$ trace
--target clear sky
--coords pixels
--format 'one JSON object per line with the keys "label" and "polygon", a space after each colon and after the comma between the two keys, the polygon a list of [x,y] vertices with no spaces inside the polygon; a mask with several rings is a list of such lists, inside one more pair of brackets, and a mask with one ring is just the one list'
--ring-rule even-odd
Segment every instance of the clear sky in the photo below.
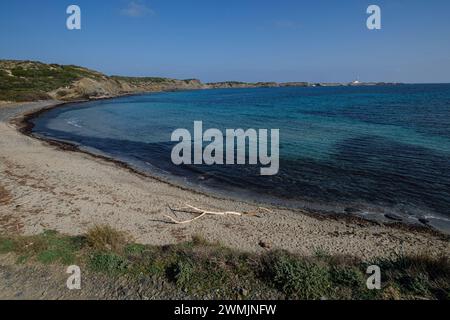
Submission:
{"label": "clear sky", "polygon": [[[0,58],[39,60],[45,62],[82,65],[109,74],[140,76],[165,76],[179,78],[198,78],[204,81],[238,80],[243,81],[350,81],[358,78],[362,81],[441,82],[450,82],[450,0],[341,0],[271,0],[107,0],[1,0],[0,5]],[[71,4],[80,5],[82,13],[82,30],[69,32],[66,27],[66,7]],[[370,31],[366,26],[366,10],[369,4],[378,4],[382,11],[382,29]]]}

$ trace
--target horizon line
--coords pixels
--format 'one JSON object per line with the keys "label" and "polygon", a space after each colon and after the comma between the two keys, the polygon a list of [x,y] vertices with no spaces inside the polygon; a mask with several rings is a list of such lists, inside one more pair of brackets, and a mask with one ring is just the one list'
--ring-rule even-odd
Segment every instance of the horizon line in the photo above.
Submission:
{"label": "horizon line", "polygon": [[362,81],[358,79],[351,81],[307,81],[303,80],[285,81],[276,81],[270,80],[256,81],[234,80],[205,81],[198,77],[186,78],[183,79],[175,77],[167,76],[166,75],[162,76],[147,75],[145,76],[141,75],[137,76],[133,75],[126,75],[114,74],[105,72],[98,69],[92,69],[89,67],[85,67],[81,65],[69,63],[70,64],[61,63],[45,62],[41,60],[21,59],[9,58],[0,58],[0,62],[3,61],[26,62],[35,62],[49,65],[54,64],[65,66],[75,66],[87,69],[94,71],[99,72],[109,77],[118,77],[141,78],[163,78],[177,80],[197,80],[204,84],[225,83],[230,82],[234,82],[250,84],[265,83],[274,83],[278,84],[295,83],[320,84],[350,84],[356,81],[362,84],[378,83],[395,84],[419,85],[422,84],[450,84],[450,82],[421,82],[389,81],[381,80],[373,81],[375,80],[366,81]]}

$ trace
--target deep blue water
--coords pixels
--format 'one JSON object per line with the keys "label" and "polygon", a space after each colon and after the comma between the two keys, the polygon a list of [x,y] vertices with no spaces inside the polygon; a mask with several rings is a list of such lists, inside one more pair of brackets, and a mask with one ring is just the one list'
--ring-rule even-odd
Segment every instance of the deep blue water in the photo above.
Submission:
{"label": "deep blue water", "polygon": [[[356,214],[361,216],[385,218],[385,214],[394,214],[403,217],[404,221],[414,222],[423,217],[439,229],[450,229],[450,85],[401,85],[397,86],[354,87],[276,88],[207,90],[151,94],[69,105],[44,113],[35,120],[34,134],[76,143],[84,148],[122,160],[139,169],[194,188],[289,205],[327,211]],[[174,144],[170,142],[171,134],[176,128],[185,128],[193,132],[194,120],[202,120],[204,129],[213,128],[221,129],[254,128],[280,129],[280,171],[277,176],[259,176],[259,166],[174,166],[170,160],[171,150]]]}

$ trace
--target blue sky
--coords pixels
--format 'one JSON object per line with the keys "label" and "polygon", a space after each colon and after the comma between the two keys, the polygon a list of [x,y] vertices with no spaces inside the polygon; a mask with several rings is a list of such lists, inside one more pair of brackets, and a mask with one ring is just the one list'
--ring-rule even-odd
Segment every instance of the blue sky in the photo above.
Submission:
{"label": "blue sky", "polygon": [[[239,80],[244,81],[350,81],[358,78],[363,81],[450,82],[450,1],[446,0],[369,0],[319,0],[313,1],[291,0],[196,0],[192,1],[180,0],[71,0],[2,0],[0,4],[0,58],[39,60],[45,62],[82,65],[110,74],[141,76],[149,75],[182,78],[199,78],[203,81]],[[82,31],[70,31],[66,29],[66,7],[71,4],[80,5],[82,12]],[[382,30],[371,31],[366,28],[366,10],[369,4],[378,4],[382,10]]]}

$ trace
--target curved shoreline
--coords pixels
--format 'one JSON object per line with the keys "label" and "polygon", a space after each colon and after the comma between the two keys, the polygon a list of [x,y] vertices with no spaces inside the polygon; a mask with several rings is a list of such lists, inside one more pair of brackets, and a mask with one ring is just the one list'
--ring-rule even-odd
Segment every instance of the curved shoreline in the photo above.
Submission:
{"label": "curved shoreline", "polygon": [[146,172],[136,169],[127,162],[86,150],[79,146],[73,143],[39,136],[33,133],[34,123],[33,125],[32,120],[40,116],[40,115],[53,109],[73,104],[80,104],[100,100],[109,100],[127,96],[133,96],[132,94],[128,94],[114,97],[66,102],[60,102],[54,105],[19,115],[9,121],[15,124],[19,131],[23,134],[42,141],[57,147],[62,150],[83,153],[112,163],[135,174],[150,178],[185,191],[199,194],[220,200],[227,200],[243,202],[250,205],[267,206],[277,209],[297,211],[301,214],[306,214],[321,219],[343,219],[347,221],[374,224],[384,224],[390,227],[403,229],[413,231],[429,233],[437,235],[442,234],[446,235],[450,237],[450,235],[426,224],[415,224],[388,218],[381,220],[365,218],[352,213],[346,213],[334,211],[327,211],[315,210],[308,208],[301,208],[294,206],[285,206],[278,204],[268,203],[261,200],[236,198],[237,197],[223,195],[213,192],[204,191],[182,185]]}
{"label": "curved shoreline", "polygon": [[[122,227],[144,243],[165,244],[177,242],[199,233],[209,240],[220,241],[226,245],[249,251],[262,251],[261,242],[270,243],[271,247],[310,254],[319,248],[323,248],[331,253],[341,253],[362,256],[376,256],[392,254],[394,248],[407,247],[406,251],[416,252],[425,250],[448,255],[448,237],[430,228],[410,226],[402,223],[391,223],[383,225],[354,216],[340,214],[321,216],[302,210],[294,210],[278,207],[274,208],[275,214],[261,213],[259,218],[242,218],[238,221],[234,218],[207,218],[186,226],[172,225],[163,220],[163,214],[167,214],[166,206],[157,205],[158,209],[154,213],[158,216],[158,220],[152,220],[156,230],[164,229],[170,235],[154,234],[140,234],[126,222],[119,223],[119,228]],[[133,186],[137,180],[144,180],[142,188],[137,188],[138,192],[148,188],[160,192],[150,206],[154,206],[159,197],[166,197],[180,205],[192,199],[199,207],[206,208],[235,208],[242,211],[254,209],[256,204],[221,198],[172,184],[134,169],[120,161],[87,152],[69,143],[62,143],[33,136],[29,120],[47,110],[65,105],[66,103],[55,102],[17,114],[11,120],[19,131],[32,139],[49,152],[56,147],[58,151],[64,150],[63,155],[56,155],[66,159],[68,154],[80,154],[69,161],[89,162],[92,167],[95,163],[108,168],[107,163],[127,169],[127,171],[112,169],[120,178],[133,180],[129,187]],[[63,227],[55,223],[55,229],[65,232],[69,229],[76,229],[75,234],[82,232],[83,227],[71,228],[71,225]],[[140,216],[133,221],[130,217],[130,222],[149,224],[148,215],[144,213],[145,219]],[[104,182],[105,188],[112,189],[117,187]],[[113,214],[117,219],[122,220],[120,211]],[[42,230],[26,230],[25,233],[35,233]],[[139,209],[145,213],[146,207],[139,204]],[[387,247],[379,248],[381,243],[390,243]],[[123,201],[124,208],[133,201]],[[60,170],[73,172],[63,166]],[[79,197],[90,195],[83,191]],[[259,225],[262,219],[264,226]],[[125,209],[124,216],[129,213]],[[242,234],[235,230],[243,230]],[[60,181],[66,181],[64,176]],[[201,201],[205,205],[198,205]],[[168,206],[174,206],[171,202]]]}
{"label": "curved shoreline", "polygon": [[[205,193],[184,187],[159,178],[135,169],[125,162],[116,159],[91,152],[82,149],[73,143],[60,141],[52,139],[48,139],[36,135],[32,132],[34,125],[31,121],[43,113],[53,109],[75,103],[84,103],[96,100],[88,100],[84,101],[65,102],[54,105],[50,107],[46,107],[32,112],[19,115],[9,121],[16,126],[18,131],[27,136],[43,141],[64,151],[69,151],[83,153],[96,158],[113,163],[121,168],[129,171],[134,174],[141,175],[170,185],[179,189],[205,195]],[[220,198],[213,195],[207,195],[216,198]],[[116,96],[109,99],[117,98]]]}

